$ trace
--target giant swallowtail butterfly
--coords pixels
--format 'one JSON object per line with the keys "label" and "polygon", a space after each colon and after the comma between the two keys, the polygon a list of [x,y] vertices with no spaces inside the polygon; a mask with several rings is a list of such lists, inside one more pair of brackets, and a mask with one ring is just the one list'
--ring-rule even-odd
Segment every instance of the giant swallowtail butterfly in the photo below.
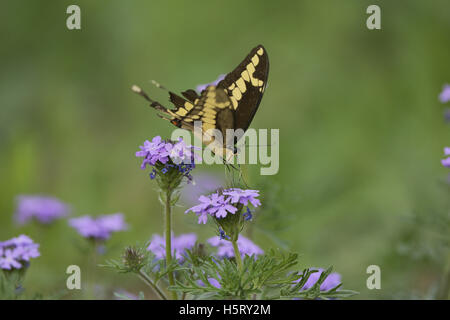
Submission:
{"label": "giant swallowtail butterfly", "polygon": [[[269,67],[268,55],[263,45],[257,45],[233,71],[228,74],[216,85],[209,85],[199,94],[191,89],[182,92],[182,97],[169,91],[170,101],[175,105],[175,109],[168,109],[158,102],[153,100],[138,86],[133,86],[133,90],[148,100],[151,106],[161,113],[160,117],[169,121],[175,126],[195,132],[194,128],[194,122],[201,121],[202,127],[202,141],[211,148],[214,153],[219,153],[228,160],[234,155],[235,151],[233,147],[226,143],[226,129],[238,129],[247,130],[260,104],[267,82]],[[217,141],[217,136],[211,136],[211,129],[216,129],[220,131],[223,141]]]}

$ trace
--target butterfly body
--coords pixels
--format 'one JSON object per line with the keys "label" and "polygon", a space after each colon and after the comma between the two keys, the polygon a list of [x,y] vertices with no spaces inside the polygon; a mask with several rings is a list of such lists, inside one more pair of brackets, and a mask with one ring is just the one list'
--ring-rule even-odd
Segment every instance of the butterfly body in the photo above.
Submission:
{"label": "butterfly body", "polygon": [[[196,134],[195,124],[201,122],[201,139],[214,153],[223,155],[227,160],[235,154],[233,146],[237,141],[229,143],[227,137],[227,129],[240,130],[244,133],[248,128],[258,108],[267,84],[269,65],[267,53],[263,46],[259,45],[253,49],[241,63],[231,72],[215,85],[209,85],[199,94],[191,89],[182,92],[182,97],[169,91],[169,99],[175,105],[175,109],[169,109],[163,106],[158,102],[151,100],[138,86],[133,86],[133,90],[146,98],[152,107],[162,113],[161,117],[169,121],[177,127],[189,130]],[[219,131],[222,135],[221,142],[213,130]]]}

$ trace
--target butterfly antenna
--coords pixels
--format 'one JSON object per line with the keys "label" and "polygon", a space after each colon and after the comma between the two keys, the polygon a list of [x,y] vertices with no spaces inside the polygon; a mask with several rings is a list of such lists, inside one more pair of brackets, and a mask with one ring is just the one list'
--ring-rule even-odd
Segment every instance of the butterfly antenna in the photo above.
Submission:
{"label": "butterfly antenna", "polygon": [[272,144],[264,144],[266,145],[259,144],[251,145],[245,144],[245,148],[254,147],[263,147],[261,146],[267,147],[271,147],[277,145],[274,143]]}
{"label": "butterfly antenna", "polygon": [[161,112],[165,114],[172,115],[173,115],[169,110],[158,102],[154,100],[151,99],[139,86],[135,85],[133,85],[131,89],[132,89],[132,91],[138,94],[143,97],[149,102],[150,102],[150,106]]}
{"label": "butterfly antenna", "polygon": [[158,88],[168,92],[170,91],[165,87],[156,81],[155,80],[151,80],[151,83]]}
{"label": "butterfly antenna", "polygon": [[150,98],[139,86],[135,85],[134,84],[131,88],[133,92],[134,92],[145,98],[148,102],[152,103],[156,102]]}

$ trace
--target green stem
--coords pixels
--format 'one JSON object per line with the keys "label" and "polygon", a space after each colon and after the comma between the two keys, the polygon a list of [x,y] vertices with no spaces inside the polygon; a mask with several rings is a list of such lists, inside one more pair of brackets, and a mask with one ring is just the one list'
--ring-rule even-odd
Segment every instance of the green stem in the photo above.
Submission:
{"label": "green stem", "polygon": [[97,266],[98,254],[98,245],[97,240],[89,240],[92,241],[90,249],[90,256],[88,261],[89,265],[88,269],[89,267],[88,282],[87,280],[88,286],[87,299],[96,299],[95,290],[96,270]]}
{"label": "green stem", "polygon": [[[172,236],[171,229],[171,196],[172,192],[168,189],[166,193],[166,197],[165,208],[166,209],[165,216],[165,239],[166,245],[165,243],[166,257],[166,267],[170,266],[172,261],[171,246],[171,234]],[[168,273],[169,282],[170,286],[174,286],[175,284],[173,272]],[[175,291],[171,291],[172,300],[177,300],[177,295]]]}
{"label": "green stem", "polygon": [[238,245],[236,240],[230,242],[232,242],[232,243],[235,255],[235,259],[237,263],[238,267],[241,272],[243,271],[243,265],[241,255],[239,251]]}
{"label": "green stem", "polygon": [[145,274],[141,269],[138,274],[139,278],[142,280],[152,288],[162,300],[167,300],[167,298],[164,294],[157,286],[148,276],[149,275]]}

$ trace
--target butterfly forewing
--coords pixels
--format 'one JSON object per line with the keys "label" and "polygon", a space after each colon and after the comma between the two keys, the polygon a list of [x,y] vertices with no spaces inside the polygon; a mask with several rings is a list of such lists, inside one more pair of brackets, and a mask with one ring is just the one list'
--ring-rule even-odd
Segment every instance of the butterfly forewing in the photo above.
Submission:
{"label": "butterfly forewing", "polygon": [[247,130],[258,108],[264,92],[267,82],[269,67],[269,62],[267,52],[263,46],[259,45],[252,50],[249,54],[233,71],[226,75],[224,79],[218,83],[217,87],[223,89],[229,96],[235,111],[235,129],[240,129]]}

